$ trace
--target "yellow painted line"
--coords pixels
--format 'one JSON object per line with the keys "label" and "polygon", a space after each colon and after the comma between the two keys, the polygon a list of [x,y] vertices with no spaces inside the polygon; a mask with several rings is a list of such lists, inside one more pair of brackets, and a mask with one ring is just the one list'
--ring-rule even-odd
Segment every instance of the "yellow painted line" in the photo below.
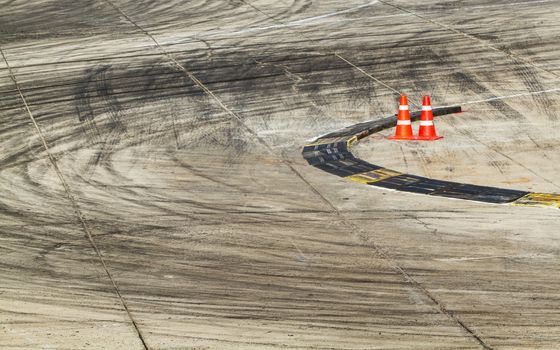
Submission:
{"label": "yellow painted line", "polygon": [[306,148],[308,146],[313,146],[329,144],[333,144],[341,142],[348,142],[355,137],[343,136],[341,137],[335,137],[331,138],[319,139],[312,143],[306,144]]}
{"label": "yellow painted line", "polygon": [[378,169],[371,171],[357,174],[348,176],[346,178],[353,181],[366,184],[380,181],[403,174],[401,173],[387,169]]}
{"label": "yellow painted line", "polygon": [[536,193],[530,193],[512,203],[515,205],[526,206],[542,206],[560,208],[560,194]]}
{"label": "yellow painted line", "polygon": [[335,144],[341,142],[346,142],[347,147],[349,148],[358,140],[357,136],[347,137],[349,136],[345,136],[343,137],[333,138],[321,139],[314,141],[316,142],[306,144],[305,147],[312,147],[320,145]]}
{"label": "yellow painted line", "polygon": [[350,149],[354,143],[358,141],[358,140],[357,136],[352,136],[351,138],[347,140],[347,148]]}

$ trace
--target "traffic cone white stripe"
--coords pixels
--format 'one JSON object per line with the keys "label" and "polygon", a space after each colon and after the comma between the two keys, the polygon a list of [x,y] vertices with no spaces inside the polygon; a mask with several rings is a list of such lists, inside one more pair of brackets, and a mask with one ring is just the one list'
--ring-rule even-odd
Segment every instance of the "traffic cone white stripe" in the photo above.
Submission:
{"label": "traffic cone white stripe", "polygon": [[422,109],[420,117],[420,126],[418,134],[415,139],[417,140],[432,141],[443,138],[438,136],[437,136],[433,120],[433,116],[432,109],[429,96],[425,95],[423,99],[422,105]]}
{"label": "traffic cone white stripe", "polygon": [[397,116],[395,134],[388,139],[395,140],[410,140],[414,139],[410,116],[407,99],[405,95],[401,95],[399,99],[399,110]]}

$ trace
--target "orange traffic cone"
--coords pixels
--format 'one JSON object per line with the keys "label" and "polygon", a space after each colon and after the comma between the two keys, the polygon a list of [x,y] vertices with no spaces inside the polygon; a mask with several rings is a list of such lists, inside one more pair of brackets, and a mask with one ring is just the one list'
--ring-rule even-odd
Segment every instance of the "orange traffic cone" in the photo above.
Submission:
{"label": "orange traffic cone", "polygon": [[431,141],[443,138],[441,136],[437,136],[435,128],[433,121],[432,106],[431,108],[430,100],[429,96],[424,96],[422,106],[419,131],[418,136],[415,138],[418,140],[422,140]]}
{"label": "orange traffic cone", "polygon": [[389,137],[389,139],[394,140],[414,140],[411,123],[408,105],[407,98],[404,94],[400,96],[399,110],[397,118],[397,122],[395,135]]}

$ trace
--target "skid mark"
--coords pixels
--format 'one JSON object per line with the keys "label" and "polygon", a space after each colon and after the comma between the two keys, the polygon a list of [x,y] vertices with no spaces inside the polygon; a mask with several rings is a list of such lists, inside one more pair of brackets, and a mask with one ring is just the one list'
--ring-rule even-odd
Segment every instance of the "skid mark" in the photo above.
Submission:
{"label": "skid mark", "polygon": [[29,117],[36,131],[40,138],[44,148],[55,171],[62,185],[74,211],[75,212],[84,232],[104,270],[111,284],[135,331],[145,350],[149,350],[142,333],[129,309],[128,304],[122,295],[115,280],[110,272],[101,252],[93,238],[90,228],[86,221],[77,201],[72,192],[70,187],[57,164],[56,159],[52,154],[42,131],[28,105],[27,101],[20,88],[17,80],[2,49],[0,47],[0,53],[8,68],[9,75],[14,84]]}

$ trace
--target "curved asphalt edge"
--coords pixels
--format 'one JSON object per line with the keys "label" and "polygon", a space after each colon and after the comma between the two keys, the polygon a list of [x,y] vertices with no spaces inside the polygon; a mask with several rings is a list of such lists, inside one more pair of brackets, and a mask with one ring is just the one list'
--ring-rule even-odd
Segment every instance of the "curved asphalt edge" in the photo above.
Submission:
{"label": "curved asphalt edge", "polygon": [[[439,180],[403,173],[372,164],[357,158],[350,151],[351,146],[359,140],[382,130],[391,128],[396,124],[397,115],[384,118],[360,123],[320,136],[310,143],[304,146],[302,154],[309,164],[326,172],[358,182],[378,187],[406,192],[489,203],[531,206],[543,206],[560,208],[560,194],[539,193],[483,186]],[[433,117],[461,112],[461,106],[452,106],[433,109]],[[420,111],[410,113],[412,122],[420,119]]]}

